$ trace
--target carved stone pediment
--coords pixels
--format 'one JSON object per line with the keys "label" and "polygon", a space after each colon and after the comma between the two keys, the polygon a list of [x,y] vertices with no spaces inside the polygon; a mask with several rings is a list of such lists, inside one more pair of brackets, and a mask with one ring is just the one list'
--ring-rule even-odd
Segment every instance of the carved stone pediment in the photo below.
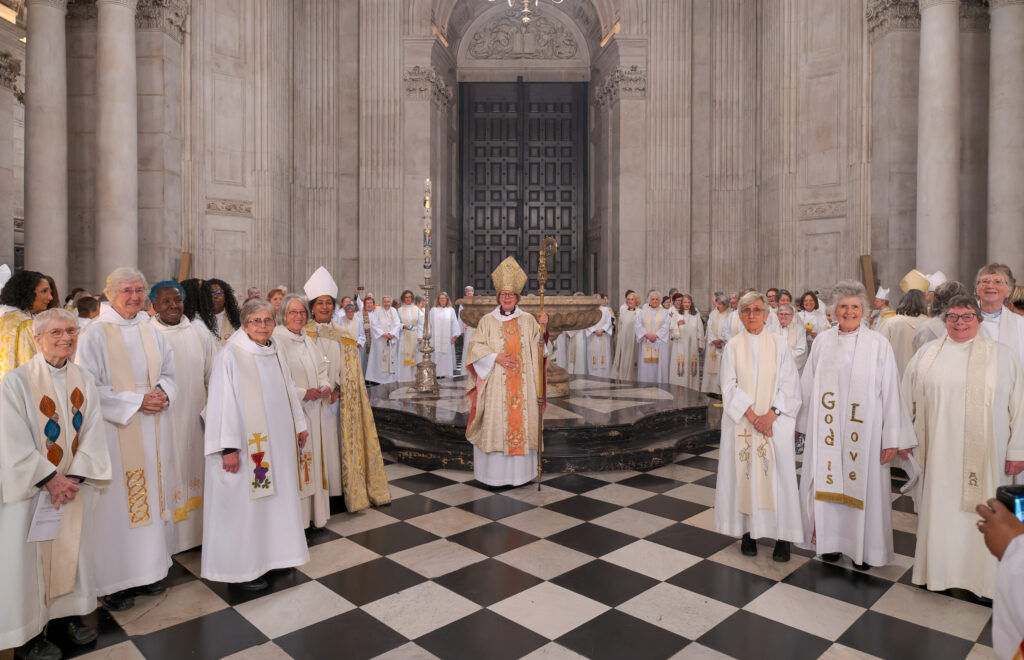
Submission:
{"label": "carved stone pediment", "polygon": [[920,27],[920,11],[918,0],[870,0],[866,12],[870,40],[875,41],[894,31],[918,31]]}
{"label": "carved stone pediment", "polygon": [[613,105],[620,97],[629,98],[645,98],[647,86],[647,71],[636,65],[620,66],[613,70],[594,88],[594,100],[599,107]]}
{"label": "carved stone pediment", "polygon": [[249,217],[253,217],[253,201],[207,197],[206,202],[206,209],[208,214],[219,215]]}
{"label": "carved stone pediment", "polygon": [[403,82],[405,86],[406,95],[423,100],[430,100],[438,106],[444,108],[451,103],[454,93],[452,88],[441,74],[432,67],[423,67],[418,65],[406,69],[403,74]]}
{"label": "carved stone pediment", "polygon": [[541,15],[526,25],[520,20],[518,12],[514,10],[507,10],[490,19],[473,34],[469,44],[468,53],[471,59],[480,60],[498,59],[503,60],[571,60],[577,57],[581,46],[573,34],[560,22]]}

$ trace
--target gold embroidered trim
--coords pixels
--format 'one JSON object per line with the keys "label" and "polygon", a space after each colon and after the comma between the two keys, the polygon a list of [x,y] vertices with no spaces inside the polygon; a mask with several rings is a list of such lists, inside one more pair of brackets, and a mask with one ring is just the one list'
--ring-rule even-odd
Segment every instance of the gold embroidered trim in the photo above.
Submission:
{"label": "gold embroidered trim", "polygon": [[815,499],[819,501],[833,502],[842,504],[863,510],[864,506],[863,501],[841,493],[825,492],[819,491],[815,493]]}
{"label": "gold embroidered trim", "polygon": [[183,507],[178,508],[174,511],[173,518],[175,523],[183,521],[187,518],[188,513],[194,510],[202,509],[203,503],[203,496],[196,496],[188,499]]}
{"label": "gold embroidered trim", "polygon": [[150,520],[150,516],[148,500],[148,495],[145,476],[144,469],[140,468],[135,470],[126,471],[126,484],[130,518],[132,524],[144,522]]}

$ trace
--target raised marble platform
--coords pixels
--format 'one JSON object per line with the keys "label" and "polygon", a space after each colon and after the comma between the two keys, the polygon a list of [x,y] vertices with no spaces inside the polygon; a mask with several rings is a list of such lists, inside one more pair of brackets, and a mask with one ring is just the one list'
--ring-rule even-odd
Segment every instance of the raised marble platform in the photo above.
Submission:
{"label": "raised marble platform", "polygon": [[[649,469],[670,463],[678,452],[718,440],[718,430],[708,424],[708,409],[714,402],[703,394],[683,387],[630,382],[593,377],[571,376],[569,397],[548,401],[544,422],[544,472],[562,472]],[[413,390],[410,382],[370,387],[369,393],[382,448],[393,453],[400,461],[422,469],[472,469],[472,447],[465,438],[469,404],[465,397],[466,377],[440,380],[440,394],[423,394]]]}

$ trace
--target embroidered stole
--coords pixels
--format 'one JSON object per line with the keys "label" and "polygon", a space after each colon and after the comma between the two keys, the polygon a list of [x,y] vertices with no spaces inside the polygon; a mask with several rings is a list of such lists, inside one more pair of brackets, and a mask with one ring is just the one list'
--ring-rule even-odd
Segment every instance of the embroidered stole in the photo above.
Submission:
{"label": "embroidered stole", "polygon": [[[37,353],[28,363],[27,374],[33,402],[38,402],[35,408],[42,453],[61,475],[67,474],[79,444],[79,434],[84,418],[86,387],[79,367],[69,362],[66,367],[65,409],[71,420],[61,420],[57,396],[49,369],[41,353]],[[76,580],[84,508],[83,497],[79,496],[63,505],[63,515],[57,539],[40,542],[47,606],[57,598],[72,591]]]}
{"label": "embroidered stole", "polygon": [[523,360],[524,354],[518,321],[515,319],[501,323],[504,351],[514,357],[514,365],[505,371],[506,443],[506,456],[525,456],[526,443],[524,411],[525,393],[523,373]]}
{"label": "embroidered stole", "polygon": [[[590,335],[589,349],[591,368],[595,370],[603,370],[608,368],[609,357],[608,352],[610,341],[610,337],[606,334],[599,336],[595,333]],[[609,313],[602,310],[601,330],[604,330],[607,324],[608,316],[605,315]]]}
{"label": "embroidered stole", "polygon": [[[313,476],[314,457],[312,443],[314,439],[311,432],[304,449],[299,447],[297,454],[298,464],[300,498],[311,497],[315,492],[315,487]],[[338,335],[337,331],[331,326],[320,327],[315,323],[305,325],[305,334],[313,341],[317,356],[327,359],[315,344],[319,336],[331,339],[330,335]],[[317,375],[315,365],[299,356],[298,362],[304,374],[306,383],[315,385],[317,381]],[[319,438],[321,445],[321,464],[322,488],[327,489],[325,465],[323,459],[323,444],[321,431]],[[316,400],[317,416],[323,417],[322,412],[321,400]],[[303,336],[302,341],[297,342],[300,346],[297,351],[306,352],[305,339]],[[279,347],[278,354],[280,355],[283,349]],[[280,340],[282,346],[287,339]]]}
{"label": "embroidered stole", "polygon": [[[416,327],[419,311],[414,305],[403,305],[399,312],[402,328],[401,332],[403,353],[402,356],[403,366],[415,366],[416,362],[415,356],[417,343],[416,331]],[[411,318],[406,318],[409,317],[408,311],[412,311]]]}
{"label": "embroidered stole", "polygon": [[[148,383],[137,384],[126,344],[120,325],[105,322],[101,324],[105,334],[111,383],[112,388],[117,392],[128,392],[135,393],[138,387],[146,387],[151,392],[158,383],[162,362],[162,358],[154,336],[154,329],[144,321],[136,324],[146,360]],[[151,524],[152,520],[149,503],[141,413],[137,412],[127,424],[118,428],[119,441],[126,486],[130,528],[135,528]],[[162,483],[162,465],[160,457],[160,421],[162,412],[153,416],[157,472],[157,488],[160,518],[170,519],[165,507]]]}
{"label": "embroidered stole", "polygon": [[[661,325],[663,309],[659,306],[657,309],[648,307],[645,316],[645,334],[656,334]],[[659,362],[659,350],[657,346],[657,342],[652,342],[644,340],[644,345],[643,362],[648,364]]]}
{"label": "embroidered stole", "polygon": [[[775,511],[775,482],[776,474],[774,450],[770,439],[758,432],[744,416],[736,426],[735,450],[738,510],[743,514],[752,515],[755,509]],[[758,335],[751,335],[744,330],[731,341],[736,343],[734,358],[739,387],[754,401],[752,408],[754,413],[759,415],[766,414],[772,405],[776,388],[777,348],[773,337],[765,329]],[[758,366],[757,382],[754,381],[754,367],[753,344],[758,341]]]}
{"label": "embroidered stole", "polygon": [[716,308],[711,313],[709,320],[709,325],[710,329],[707,348],[707,358],[705,364],[705,374],[715,374],[719,373],[720,366],[719,357],[719,349],[710,342],[721,339],[721,327],[723,319],[722,313]]}
{"label": "embroidered stole", "polygon": [[231,323],[226,310],[220,320],[218,331],[221,345],[227,344],[226,343],[235,330]]}
{"label": "embroidered stole", "polygon": [[[394,373],[393,363],[392,358],[394,347],[392,340],[383,340],[383,345],[381,346],[380,359],[380,368],[383,374],[390,374]],[[379,316],[381,325],[389,325],[391,320],[391,313],[398,313],[393,310],[385,310],[381,307]]]}
{"label": "embroidered stole", "polygon": [[858,509],[863,509],[867,485],[867,470],[870,464],[870,441],[865,434],[873,414],[875,398],[872,394],[873,372],[877,357],[863,331],[857,334],[846,401],[837,406],[840,364],[839,334],[838,330],[821,333],[816,341],[823,342],[815,378],[815,392],[821,397],[811,403],[815,408],[811,440],[815,443],[814,487],[816,500],[843,504]]}
{"label": "embroidered stole", "polygon": [[[996,366],[994,360],[996,348],[993,341],[979,335],[975,337],[969,350],[965,394],[963,477],[962,481],[961,510],[973,514],[976,505],[986,500],[994,489],[988,483],[988,440],[993,434],[990,392],[994,390]],[[920,360],[921,365],[913,385],[911,406],[913,423],[918,442],[915,452],[923,471],[926,463],[928,444],[927,437],[925,380],[946,342],[951,341],[947,335],[926,349]]]}

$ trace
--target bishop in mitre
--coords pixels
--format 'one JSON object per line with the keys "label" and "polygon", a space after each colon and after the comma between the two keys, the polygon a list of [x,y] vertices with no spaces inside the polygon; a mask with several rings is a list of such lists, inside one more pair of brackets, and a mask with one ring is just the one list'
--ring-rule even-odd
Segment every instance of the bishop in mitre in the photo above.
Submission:
{"label": "bishop in mitre", "polygon": [[235,332],[215,358],[210,380],[205,433],[206,467],[204,510],[204,531],[201,576],[206,579],[236,584],[245,591],[262,591],[269,586],[263,575],[271,570],[295,567],[309,561],[298,483],[299,458],[308,438],[306,420],[284,357],[271,337],[274,329],[274,307],[263,299],[251,299],[243,305],[240,317],[242,332]]}
{"label": "bishop in mitre", "polygon": [[467,357],[468,382],[467,393],[471,408],[466,432],[468,441],[474,445],[474,476],[480,482],[491,486],[520,485],[536,477],[538,447],[541,421],[538,400],[538,352],[542,341],[541,324],[547,323],[547,314],[541,314],[538,320],[518,307],[520,295],[527,281],[527,275],[512,257],[508,257],[491,273],[499,305],[481,319],[472,335]]}
{"label": "bishop in mitre", "polygon": [[[46,635],[84,645],[96,640],[97,630],[84,626],[78,617],[96,609],[96,584],[93,564],[95,488],[109,484],[111,469],[99,397],[92,374],[68,361],[76,349],[78,329],[76,318],[64,309],[50,309],[35,316],[32,332],[39,351],[25,364],[7,373],[0,387],[0,557],[0,583],[4,588],[5,605],[0,611],[0,648],[18,647],[16,657],[60,657],[60,649],[40,632],[50,622]],[[58,529],[45,540],[26,540],[37,506],[50,504],[63,514]]]}

